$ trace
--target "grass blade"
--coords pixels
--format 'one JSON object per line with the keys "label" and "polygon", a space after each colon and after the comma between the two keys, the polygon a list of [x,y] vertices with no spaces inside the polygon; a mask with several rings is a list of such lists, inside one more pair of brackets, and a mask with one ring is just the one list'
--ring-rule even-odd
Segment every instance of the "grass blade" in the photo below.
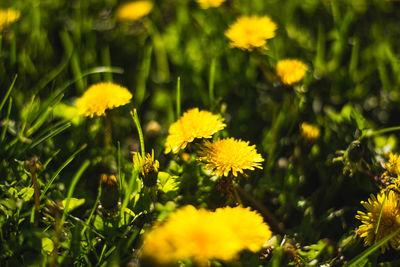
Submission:
{"label": "grass blade", "polygon": [[76,173],[74,177],[73,178],[68,191],[66,201],[61,220],[61,223],[59,224],[63,225],[65,221],[66,216],[67,216],[70,200],[74,191],[75,188],[79,180],[83,173],[87,168],[89,166],[90,162],[89,160],[85,160],[84,162]]}
{"label": "grass blade", "polygon": [[87,146],[88,145],[84,144],[65,161],[55,173],[46,186],[42,192],[40,199],[42,199],[54,181],[55,179],[64,168],[76,157],[76,155],[86,148]]}
{"label": "grass blade", "polygon": [[5,103],[13,88],[16,80],[17,79],[17,75],[16,74],[11,84],[4,97],[0,105],[0,111],[1,111],[3,107],[5,104]]}
{"label": "grass blade", "polygon": [[359,266],[361,262],[365,260],[368,256],[374,252],[387,242],[389,241],[398,234],[399,234],[400,230],[400,229],[397,229],[397,230],[384,238],[383,238],[377,242],[372,246],[367,249],[351,260],[349,263],[344,266],[348,267],[352,267]]}

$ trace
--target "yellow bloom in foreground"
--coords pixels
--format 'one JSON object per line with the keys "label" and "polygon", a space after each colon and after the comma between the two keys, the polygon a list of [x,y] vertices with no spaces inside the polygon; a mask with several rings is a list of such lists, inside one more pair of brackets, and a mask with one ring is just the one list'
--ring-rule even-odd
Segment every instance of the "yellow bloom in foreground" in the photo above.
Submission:
{"label": "yellow bloom in foreground", "polygon": [[[399,202],[400,200],[398,194],[390,190],[384,205],[381,218],[379,228],[376,235],[374,234],[383,202],[385,198],[385,192],[381,191],[377,196],[371,195],[367,202],[363,201],[360,203],[366,208],[367,212],[358,211],[356,217],[358,219],[363,223],[356,231],[364,240],[364,245],[369,246],[400,228],[400,207]],[[400,233],[389,241],[390,245],[395,249],[400,249]],[[383,251],[389,247],[388,243],[381,247]]]}
{"label": "yellow bloom in foreground", "polygon": [[129,2],[122,5],[117,11],[117,18],[122,21],[133,21],[138,20],[143,17],[150,13],[153,7],[153,3],[150,1],[136,1],[134,2]]}
{"label": "yellow bloom in foreground", "polygon": [[165,153],[169,153],[171,150],[174,154],[185,148],[187,144],[193,141],[197,138],[210,138],[215,133],[221,130],[226,126],[223,122],[223,120],[219,115],[215,115],[207,111],[201,111],[197,108],[193,108],[185,112],[180,119],[172,124],[169,129],[169,134],[166,141],[165,147]]}
{"label": "yellow bloom in foreground", "polygon": [[151,259],[161,264],[169,264],[179,260],[192,259],[199,265],[206,266],[209,260],[214,259],[218,259],[228,261],[236,258],[239,252],[245,249],[251,249],[251,251],[256,252],[271,238],[272,234],[267,224],[263,222],[262,217],[257,213],[248,209],[240,207],[230,208],[221,208],[214,212],[201,209],[196,209],[192,206],[186,206],[172,214],[164,224],[155,227],[151,232],[147,234],[141,249],[141,253],[142,257]]}
{"label": "yellow bloom in foreground", "polygon": [[284,84],[289,85],[291,85],[299,81],[304,77],[307,70],[307,66],[302,62],[296,59],[285,59],[278,61],[278,62],[276,66],[276,72]]}
{"label": "yellow bloom in foreground", "polygon": [[79,114],[92,117],[95,115],[100,116],[105,114],[106,109],[112,109],[119,106],[124,105],[130,102],[132,95],[127,89],[118,85],[108,82],[104,83],[100,83],[90,86],[86,92],[78,99],[76,103]]}
{"label": "yellow bloom in foreground", "polygon": [[206,9],[212,7],[218,7],[227,0],[197,0],[198,3],[202,9]]}
{"label": "yellow bloom in foreground", "polygon": [[238,172],[242,174],[244,169],[253,170],[256,168],[262,169],[261,164],[264,160],[261,155],[256,152],[255,145],[249,147],[249,143],[241,140],[236,140],[233,138],[228,138],[226,139],[222,139],[215,142],[205,142],[204,147],[200,149],[199,153],[200,157],[200,160],[206,162],[206,169],[213,170],[213,173],[220,176],[228,176],[231,170],[233,174],[236,178]]}
{"label": "yellow bloom in foreground", "polygon": [[267,39],[272,39],[275,35],[275,30],[277,29],[277,25],[267,16],[260,17],[255,15],[253,16],[243,16],[237,19],[237,21],[231,25],[225,33],[226,37],[230,39],[232,47],[237,47],[244,50],[252,50],[258,47],[262,48],[267,49]]}
{"label": "yellow bloom in foreground", "polygon": [[4,28],[19,19],[20,15],[20,12],[11,8],[7,8],[9,9],[0,9],[0,31]]}
{"label": "yellow bloom in foreground", "polygon": [[320,135],[320,130],[317,126],[310,124],[306,122],[303,122],[300,127],[300,133],[302,138],[307,141],[312,142],[318,139]]}

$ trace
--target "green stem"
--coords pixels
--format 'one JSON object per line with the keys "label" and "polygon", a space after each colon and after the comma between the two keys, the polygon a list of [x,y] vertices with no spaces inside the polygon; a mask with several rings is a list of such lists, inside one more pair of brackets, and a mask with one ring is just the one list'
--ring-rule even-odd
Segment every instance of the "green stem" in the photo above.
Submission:
{"label": "green stem", "polygon": [[210,66],[209,81],[209,103],[211,110],[214,108],[214,89],[215,73],[215,69],[216,61],[214,57],[213,59]]}
{"label": "green stem", "polygon": [[179,119],[181,112],[181,86],[180,77],[178,77],[177,80],[176,98],[176,118]]}
{"label": "green stem", "polygon": [[373,136],[382,134],[395,131],[399,131],[400,130],[400,126],[393,126],[395,127],[390,127],[378,130],[373,131],[369,131],[364,135],[359,139],[361,139],[371,137]]}
{"label": "green stem", "polygon": [[140,144],[141,154],[142,158],[145,158],[145,150],[144,139],[142,130],[139,119],[137,114],[137,110],[135,108],[131,114],[132,118],[136,126],[138,132]]}

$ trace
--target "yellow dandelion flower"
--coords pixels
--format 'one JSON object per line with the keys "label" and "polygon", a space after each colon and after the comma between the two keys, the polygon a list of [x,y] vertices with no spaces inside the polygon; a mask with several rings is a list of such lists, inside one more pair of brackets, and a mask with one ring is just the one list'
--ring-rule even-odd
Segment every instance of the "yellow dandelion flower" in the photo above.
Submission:
{"label": "yellow dandelion flower", "polygon": [[229,26],[229,29],[225,33],[226,37],[230,39],[231,43],[229,44],[233,47],[237,47],[241,49],[251,51],[255,48],[262,48],[267,49],[267,39],[275,38],[275,30],[277,29],[277,25],[267,16],[261,16],[263,17],[252,15],[254,16],[243,16],[238,18],[236,22]]}
{"label": "yellow dandelion flower", "polygon": [[204,147],[200,149],[199,153],[200,157],[200,160],[206,163],[205,169],[212,170],[214,174],[221,176],[228,176],[230,172],[236,177],[238,172],[242,174],[244,169],[253,170],[256,168],[262,169],[261,164],[264,160],[261,155],[256,152],[255,145],[249,147],[249,143],[241,140],[236,140],[233,138],[228,138],[226,139],[222,139],[215,142],[205,142]]}
{"label": "yellow dandelion flower", "polygon": [[266,241],[267,241],[272,237],[272,233],[268,225],[263,222],[263,218],[259,214],[255,212],[250,210],[250,208],[246,208],[239,206],[234,208],[230,207],[220,208],[215,211],[216,215],[221,216],[221,220],[230,220],[227,223],[240,240],[246,240],[246,243],[244,244],[245,248],[253,252],[256,252],[260,250]]}
{"label": "yellow dandelion flower", "polygon": [[300,127],[300,132],[301,136],[305,141],[312,142],[316,140],[320,137],[320,130],[317,126],[310,124],[306,122],[303,122]]}
{"label": "yellow dandelion flower", "polygon": [[[258,251],[271,236],[268,225],[263,222],[262,218],[259,214],[247,209],[241,207],[231,208],[222,208],[214,212],[201,209],[197,209],[192,206],[186,206],[171,214],[164,224],[156,226],[151,232],[146,235],[141,251],[142,258],[149,258],[161,264],[170,264],[179,260],[191,259],[201,266],[207,266],[208,261],[212,259],[229,260],[235,259],[240,251],[252,247],[252,251]],[[239,230],[240,224],[244,226]],[[250,246],[248,238],[250,238]]]}
{"label": "yellow dandelion flower", "polygon": [[211,7],[218,7],[227,0],[197,0],[198,3],[202,9],[207,9]]}
{"label": "yellow dandelion flower", "polygon": [[108,82],[95,84],[89,87],[87,91],[78,99],[76,103],[79,114],[92,117],[95,115],[100,116],[105,114],[106,109],[112,109],[116,107],[124,105],[130,102],[132,95],[127,89],[118,85]]}
{"label": "yellow dandelion flower", "polygon": [[150,13],[153,7],[153,3],[150,1],[133,1],[135,2],[130,2],[126,3],[119,7],[116,14],[118,20],[123,21],[133,21],[138,20],[143,17]]}
{"label": "yellow dandelion flower", "polygon": [[17,10],[10,8],[6,9],[0,9],[0,31],[12,23],[19,19],[20,15],[20,12]]}
{"label": "yellow dandelion flower", "polygon": [[384,156],[386,156],[388,160],[387,161],[387,162],[383,164],[386,170],[383,176],[392,177],[400,177],[400,156],[399,154],[390,152],[389,154],[385,154]]}
{"label": "yellow dandelion flower", "polygon": [[226,126],[223,122],[223,119],[218,115],[213,114],[207,111],[199,110],[198,108],[194,108],[185,112],[180,119],[172,124],[169,129],[169,134],[166,141],[165,147],[165,153],[169,153],[171,150],[174,154],[185,148],[187,144],[193,142],[197,138],[210,138],[215,133],[221,130]]}
{"label": "yellow dandelion flower", "polygon": [[278,61],[278,62],[276,66],[276,72],[284,84],[289,85],[291,85],[303,79],[307,70],[307,66],[302,62],[296,59],[286,59]]}
{"label": "yellow dandelion flower", "polygon": [[[356,231],[364,240],[364,245],[369,246],[397,230],[400,226],[400,208],[399,201],[400,199],[397,193],[390,190],[384,205],[378,231],[376,235],[374,234],[383,202],[385,198],[385,192],[381,191],[377,196],[371,195],[367,202],[363,201],[361,203],[368,212],[357,211],[356,218],[360,220],[362,224]],[[390,245],[395,249],[400,249],[400,233],[389,241]],[[388,248],[389,244],[387,242],[382,248],[383,253]]]}
{"label": "yellow dandelion flower", "polygon": [[157,178],[159,167],[159,162],[158,160],[154,160],[154,151],[153,149],[151,154],[147,153],[144,158],[138,152],[134,153],[133,158],[133,162],[134,166],[139,168],[142,175],[144,184],[147,186],[152,187],[150,186],[155,186],[157,182]]}

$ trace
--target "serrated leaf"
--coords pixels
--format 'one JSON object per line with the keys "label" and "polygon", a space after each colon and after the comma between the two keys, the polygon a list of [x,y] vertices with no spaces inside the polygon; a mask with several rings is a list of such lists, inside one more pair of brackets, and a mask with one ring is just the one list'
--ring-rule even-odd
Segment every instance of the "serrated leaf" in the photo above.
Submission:
{"label": "serrated leaf", "polygon": [[180,176],[173,176],[165,172],[159,172],[158,174],[158,178],[160,182],[159,185],[160,190],[161,190],[165,193],[167,193],[171,191],[175,191],[177,190],[179,186],[179,181],[176,179]]}

